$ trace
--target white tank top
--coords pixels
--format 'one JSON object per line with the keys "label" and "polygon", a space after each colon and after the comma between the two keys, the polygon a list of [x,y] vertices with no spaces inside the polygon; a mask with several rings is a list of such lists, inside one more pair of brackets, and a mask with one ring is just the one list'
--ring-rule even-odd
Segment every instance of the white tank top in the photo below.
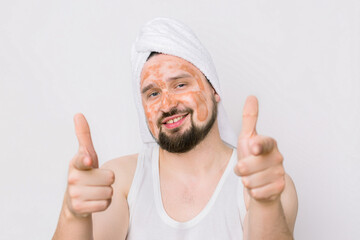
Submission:
{"label": "white tank top", "polygon": [[155,147],[147,149],[139,154],[137,165],[133,181],[128,196],[128,201],[130,216],[127,240],[200,240],[204,239],[209,240],[225,240],[230,239],[243,240],[243,221],[246,211],[243,194],[243,186],[241,182],[241,178],[234,174],[233,168],[237,161],[236,149],[234,149],[230,160],[213,194],[207,204],[197,216],[186,222],[179,222],[168,216],[162,203],[159,178],[159,148],[157,144]]}

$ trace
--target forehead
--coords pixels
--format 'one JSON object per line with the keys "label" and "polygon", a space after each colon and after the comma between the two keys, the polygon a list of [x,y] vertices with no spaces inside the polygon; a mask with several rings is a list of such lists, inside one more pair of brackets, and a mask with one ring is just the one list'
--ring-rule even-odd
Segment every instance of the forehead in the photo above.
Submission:
{"label": "forehead", "polygon": [[201,71],[194,66],[194,65],[187,61],[179,57],[174,56],[165,54],[158,54],[153,56],[145,63],[141,73],[141,83],[150,76],[154,75],[157,77],[161,77],[165,73],[175,73],[183,71],[190,73],[193,76],[202,75]]}

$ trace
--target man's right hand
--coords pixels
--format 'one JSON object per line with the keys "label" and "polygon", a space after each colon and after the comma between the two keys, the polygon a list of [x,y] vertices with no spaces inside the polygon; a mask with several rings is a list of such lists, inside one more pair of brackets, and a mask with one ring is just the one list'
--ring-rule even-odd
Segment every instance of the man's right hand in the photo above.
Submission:
{"label": "man's right hand", "polygon": [[111,186],[114,182],[115,178],[114,171],[98,168],[98,159],[91,138],[90,129],[85,117],[81,114],[76,114],[74,117],[75,131],[79,144],[79,148],[78,152],[70,162],[68,177],[68,185],[66,195],[66,204],[69,211],[76,217],[89,217],[92,213],[106,210],[110,204],[113,193],[113,190]]}

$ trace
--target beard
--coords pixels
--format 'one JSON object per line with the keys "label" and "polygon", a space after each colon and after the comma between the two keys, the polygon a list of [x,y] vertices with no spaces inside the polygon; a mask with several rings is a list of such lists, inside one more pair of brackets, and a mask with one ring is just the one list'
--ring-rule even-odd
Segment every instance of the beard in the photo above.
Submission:
{"label": "beard", "polygon": [[191,124],[190,128],[186,130],[182,133],[180,133],[180,127],[170,130],[171,135],[166,134],[163,130],[161,119],[158,123],[158,127],[160,125],[159,138],[155,139],[162,149],[172,153],[184,153],[190,151],[204,139],[210,131],[215,122],[217,115],[217,104],[214,97],[212,98],[213,105],[210,118],[204,126],[196,126],[193,120],[193,110],[189,108],[181,111],[175,108],[172,109],[168,112],[163,114],[163,115],[160,119],[177,114],[182,113],[186,113],[190,114],[190,118]]}

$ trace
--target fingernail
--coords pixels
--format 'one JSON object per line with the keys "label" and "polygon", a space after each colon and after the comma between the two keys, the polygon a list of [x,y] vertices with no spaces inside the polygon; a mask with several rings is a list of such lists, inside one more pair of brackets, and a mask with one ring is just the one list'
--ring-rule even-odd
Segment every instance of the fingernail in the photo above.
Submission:
{"label": "fingernail", "polygon": [[91,166],[91,161],[90,157],[86,157],[84,160],[85,165],[87,166]]}
{"label": "fingernail", "polygon": [[258,145],[253,146],[253,150],[252,148],[254,154],[256,155],[260,154],[261,150],[260,146]]}
{"label": "fingernail", "polygon": [[242,174],[244,174],[245,170],[246,167],[245,167],[244,163],[240,162],[237,163],[237,164],[239,172]]}

